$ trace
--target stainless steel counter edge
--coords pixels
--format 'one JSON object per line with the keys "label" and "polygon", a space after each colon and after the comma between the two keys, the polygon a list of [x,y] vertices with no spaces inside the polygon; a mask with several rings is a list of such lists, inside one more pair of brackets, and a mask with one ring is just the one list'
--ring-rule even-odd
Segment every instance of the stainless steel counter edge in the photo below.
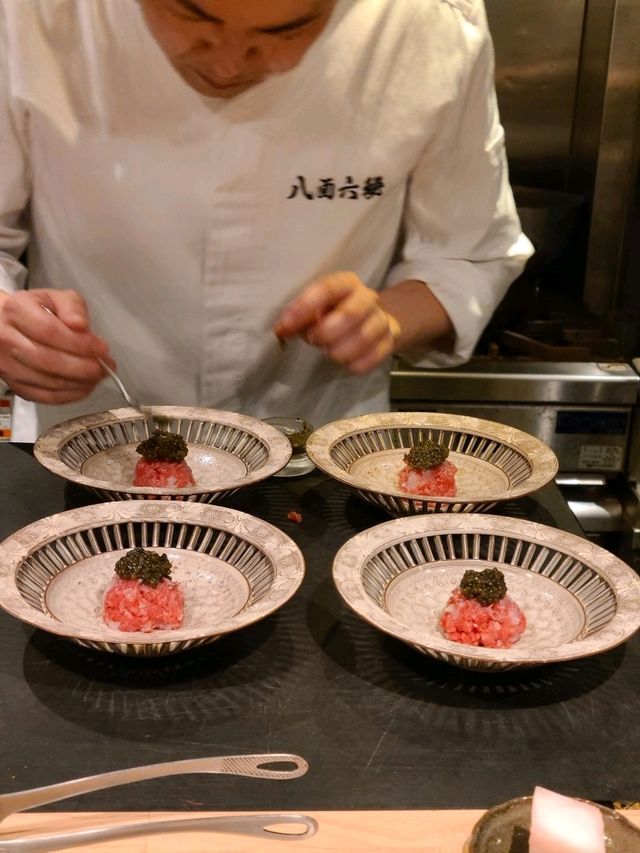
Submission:
{"label": "stainless steel counter edge", "polygon": [[543,362],[527,362],[472,360],[463,366],[446,369],[418,369],[398,358],[391,371],[390,397],[392,401],[427,400],[449,401],[508,402],[561,403],[567,405],[613,405],[636,404],[640,390],[640,376],[627,363]]}

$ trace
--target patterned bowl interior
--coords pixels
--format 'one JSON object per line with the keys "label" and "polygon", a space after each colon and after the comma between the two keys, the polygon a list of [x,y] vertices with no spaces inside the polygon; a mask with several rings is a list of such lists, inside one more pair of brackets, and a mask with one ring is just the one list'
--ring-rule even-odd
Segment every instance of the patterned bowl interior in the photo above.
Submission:
{"label": "patterned bowl interior", "polygon": [[[162,428],[182,436],[187,443],[220,449],[232,454],[243,462],[249,472],[259,470],[265,463],[269,454],[268,446],[262,439],[232,425],[208,421],[172,418]],[[70,437],[60,446],[60,459],[71,468],[80,471],[89,458],[109,448],[113,448],[128,444],[137,444],[147,438],[153,430],[153,424],[143,419],[130,419],[102,425],[87,429]]]}
{"label": "patterned bowl interior", "polygon": [[[217,502],[240,487],[267,477],[284,467],[291,456],[291,447],[286,437],[276,429],[258,420],[233,413],[204,409],[181,409],[174,407],[158,407],[153,410],[157,417],[149,421],[134,409],[123,409],[84,417],[58,425],[39,438],[34,449],[35,455],[43,465],[58,474],[88,487],[105,499],[128,499],[161,497],[180,500]],[[185,488],[153,488],[132,486],[135,464],[139,458],[135,448],[159,425],[169,431],[182,435],[189,448],[187,461],[193,472],[196,485]]]}
{"label": "patterned bowl interior", "polygon": [[[466,668],[503,669],[587,656],[621,643],[640,626],[640,579],[620,560],[589,542],[546,526],[520,520],[473,515],[400,519],[359,534],[341,549],[334,564],[334,580],[345,601],[367,621],[434,657]],[[495,566],[504,573],[509,596],[520,605],[528,621],[522,637],[509,649],[481,648],[448,640],[438,622],[451,593],[467,569],[480,570]]]}
{"label": "patterned bowl interior", "polygon": [[[41,521],[11,536],[0,547],[0,606],[27,622],[95,648],[127,654],[148,655],[166,654],[208,642],[266,616],[284,603],[296,591],[304,572],[303,558],[295,545],[282,531],[241,512],[198,504],[142,502],[111,503],[74,510]],[[107,626],[102,617],[102,602],[105,590],[113,579],[116,559],[136,546],[168,554],[173,566],[172,578],[181,584],[185,599],[184,623],[180,629],[153,631],[149,633],[125,632]]]}
{"label": "patterned bowl interior", "polygon": [[[426,413],[386,413],[336,422],[316,431],[309,440],[307,451],[318,467],[355,489],[362,497],[396,516],[429,512],[459,512],[486,511],[498,502],[528,494],[552,479],[557,470],[557,460],[551,450],[532,436],[504,425],[469,417]],[[432,440],[449,448],[449,459],[456,467],[456,496],[452,498],[410,495],[400,490],[398,480],[407,450],[423,440]]]}

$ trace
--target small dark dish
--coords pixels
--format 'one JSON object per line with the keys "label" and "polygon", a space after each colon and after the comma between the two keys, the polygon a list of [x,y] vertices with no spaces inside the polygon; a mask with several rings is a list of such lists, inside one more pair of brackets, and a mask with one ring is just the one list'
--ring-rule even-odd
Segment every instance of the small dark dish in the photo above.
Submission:
{"label": "small dark dish", "polygon": [[[499,850],[508,853],[529,853],[529,834],[531,818],[532,797],[523,797],[511,800],[489,809],[476,824],[469,839],[466,844],[464,853],[494,853]],[[605,848],[613,853],[636,853],[640,848],[640,830],[620,813],[592,802],[603,814],[605,832]]]}

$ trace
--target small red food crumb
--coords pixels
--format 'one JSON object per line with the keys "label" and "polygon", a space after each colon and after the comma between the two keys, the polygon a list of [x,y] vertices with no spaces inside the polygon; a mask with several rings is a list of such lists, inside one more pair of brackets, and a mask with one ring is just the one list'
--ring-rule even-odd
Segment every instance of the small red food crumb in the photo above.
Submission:
{"label": "small red food crumb", "polygon": [[302,523],[303,518],[301,513],[294,511],[290,511],[287,515],[288,519],[295,522],[299,524]]}
{"label": "small red food crumb", "polygon": [[188,464],[184,461],[178,462],[159,460],[152,461],[141,458],[136,464],[133,485],[138,486],[173,488],[182,488],[195,484],[193,474]]}
{"label": "small red food crumb", "polygon": [[179,628],[183,622],[184,601],[182,591],[177,583],[164,578],[155,588],[136,579],[128,580],[116,578],[106,591],[103,608],[103,618],[108,625],[124,631],[136,631],[149,632],[155,629],[168,629]]}
{"label": "small red food crumb", "polygon": [[455,477],[457,469],[453,463],[445,461],[431,469],[414,468],[406,465],[402,468],[399,478],[399,487],[402,491],[412,494],[418,494],[426,496],[455,497],[456,493]]}

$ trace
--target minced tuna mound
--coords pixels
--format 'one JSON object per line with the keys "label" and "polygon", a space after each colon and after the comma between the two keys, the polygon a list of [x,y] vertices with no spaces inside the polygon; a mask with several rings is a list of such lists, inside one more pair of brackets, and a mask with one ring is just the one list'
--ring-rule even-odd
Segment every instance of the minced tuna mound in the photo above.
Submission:
{"label": "minced tuna mound", "polygon": [[526,617],[518,605],[507,596],[492,604],[484,605],[475,599],[466,598],[458,587],[450,597],[440,619],[440,624],[447,638],[454,641],[471,645],[493,648],[510,648],[522,635],[526,627]]}
{"label": "minced tuna mound", "polygon": [[175,488],[184,488],[191,485],[195,485],[193,474],[188,464],[184,460],[179,462],[159,460],[149,460],[142,458],[137,461],[134,475],[133,486]]}
{"label": "minced tuna mound", "polygon": [[165,578],[154,587],[144,583],[140,579],[124,580],[117,577],[108,588],[104,597],[103,618],[109,626],[123,631],[148,632],[158,629],[174,629],[182,626],[184,607],[183,594],[178,584]]}
{"label": "minced tuna mound", "polygon": [[401,470],[399,480],[399,488],[404,492],[426,496],[439,497],[455,497],[456,493],[455,477],[457,469],[453,463],[446,461],[430,469],[416,468],[406,465]]}

